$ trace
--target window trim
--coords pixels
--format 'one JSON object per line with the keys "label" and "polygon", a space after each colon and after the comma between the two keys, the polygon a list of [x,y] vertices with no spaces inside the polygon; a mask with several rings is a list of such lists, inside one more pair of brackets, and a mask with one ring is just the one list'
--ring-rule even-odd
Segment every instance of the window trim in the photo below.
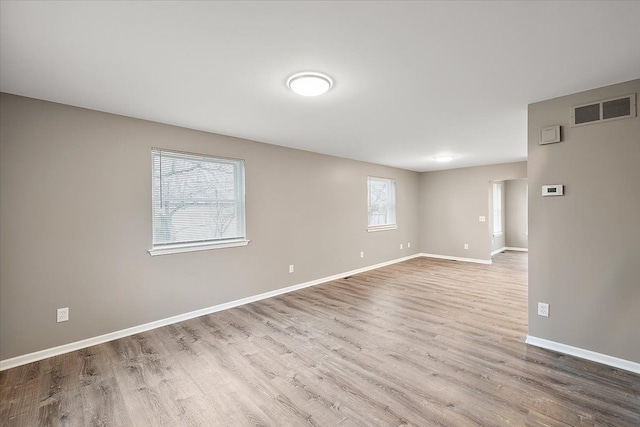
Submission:
{"label": "window trim", "polygon": [[151,221],[152,227],[152,243],[151,248],[146,251],[152,256],[199,251],[247,246],[251,240],[247,240],[246,221],[246,198],[245,175],[245,160],[241,159],[198,153],[153,147],[151,148],[152,172],[152,195],[153,193],[153,164],[154,152],[163,152],[173,154],[197,157],[204,159],[210,159],[214,161],[228,162],[240,165],[239,175],[236,179],[241,186],[239,193],[240,198],[237,202],[241,209],[242,213],[241,217],[243,236],[221,239],[184,242],[176,242],[153,244],[153,195],[152,198]]}
{"label": "window trim", "polygon": [[367,176],[367,216],[370,207],[369,192],[369,183],[371,179],[376,180],[389,182],[393,184],[393,218],[394,222],[392,223],[376,225],[369,225],[369,219],[367,218],[367,232],[378,232],[383,231],[394,230],[398,228],[397,221],[397,190],[396,181],[394,178],[390,178],[377,176]]}
{"label": "window trim", "polygon": [[381,231],[394,230],[398,228],[399,227],[395,224],[391,225],[384,225],[368,226],[367,228],[367,232],[377,232]]}
{"label": "window trim", "polygon": [[163,245],[159,245],[147,251],[151,256],[165,255],[169,254],[209,250],[230,248],[234,247],[247,246],[250,242],[250,240],[244,239],[230,239],[227,241],[221,241],[218,243],[213,243],[209,241],[197,243],[167,244]]}

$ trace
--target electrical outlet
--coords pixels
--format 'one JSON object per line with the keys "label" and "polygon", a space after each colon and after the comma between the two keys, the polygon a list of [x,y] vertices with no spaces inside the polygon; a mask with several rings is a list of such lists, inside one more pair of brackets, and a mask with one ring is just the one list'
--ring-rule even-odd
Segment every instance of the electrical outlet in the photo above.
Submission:
{"label": "electrical outlet", "polygon": [[403,247],[403,244],[400,244],[400,248],[402,251]]}
{"label": "electrical outlet", "polygon": [[469,249],[469,245],[468,244],[464,244],[464,249],[467,250]]}
{"label": "electrical outlet", "polygon": [[411,243],[409,242],[408,241],[407,248],[410,248],[411,247]]}
{"label": "electrical outlet", "polygon": [[479,216],[479,222],[486,222],[486,217],[484,216]]}
{"label": "electrical outlet", "polygon": [[293,265],[289,265],[289,273],[293,273],[294,271],[294,265],[292,264]]}
{"label": "electrical outlet", "polygon": [[545,317],[549,317],[549,304],[547,303],[543,303],[539,302],[538,305],[538,315],[541,316]]}
{"label": "electrical outlet", "polygon": [[61,309],[57,309],[57,322],[61,322],[68,321],[69,319],[69,308],[59,308]]}
{"label": "electrical outlet", "polygon": [[364,253],[362,250],[360,253],[360,257],[363,258],[364,258]]}

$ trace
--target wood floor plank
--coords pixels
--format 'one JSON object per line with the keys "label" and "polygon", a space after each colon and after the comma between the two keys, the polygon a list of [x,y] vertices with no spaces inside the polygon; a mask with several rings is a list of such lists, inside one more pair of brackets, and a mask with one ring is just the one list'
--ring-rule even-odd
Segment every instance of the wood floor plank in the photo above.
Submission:
{"label": "wood floor plank", "polygon": [[302,426],[593,426],[640,427],[640,375],[526,345],[527,323],[527,253],[507,252],[495,255],[493,265],[484,265],[420,258],[139,334],[0,373],[0,426]]}
{"label": "wood floor plank", "polygon": [[42,380],[42,367],[44,361],[36,362],[14,369],[3,372],[4,383],[0,392],[0,421],[5,426],[37,425],[38,405]]}
{"label": "wood floor plank", "polygon": [[134,426],[130,414],[126,407],[122,393],[117,383],[112,367],[112,363],[107,352],[109,343],[91,347],[75,352],[79,358],[79,362],[81,366],[80,373],[77,379],[79,383],[84,415],[84,425],[91,426]]}
{"label": "wood floor plank", "polygon": [[72,426],[85,424],[79,382],[75,380],[80,375],[80,365],[77,357],[70,353],[43,360],[43,373],[41,385],[40,401],[38,405],[38,425],[50,425]]}

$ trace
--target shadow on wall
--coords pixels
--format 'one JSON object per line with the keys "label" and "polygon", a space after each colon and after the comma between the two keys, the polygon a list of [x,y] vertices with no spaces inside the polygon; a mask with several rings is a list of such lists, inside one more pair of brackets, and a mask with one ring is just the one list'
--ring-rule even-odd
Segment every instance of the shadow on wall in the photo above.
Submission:
{"label": "shadow on wall", "polygon": [[[628,338],[627,328],[634,323],[634,318],[637,312],[640,299],[640,287],[637,282],[640,275],[640,264],[636,253],[629,253],[626,258],[617,265],[611,267],[608,275],[604,279],[599,293],[589,301],[580,301],[580,304],[585,304],[583,324],[593,323],[592,311],[611,313],[608,318],[610,323],[605,327],[609,332],[606,336],[607,345],[611,348],[617,347]],[[640,363],[640,354],[638,359],[633,361]],[[640,340],[640,331],[638,335]]]}

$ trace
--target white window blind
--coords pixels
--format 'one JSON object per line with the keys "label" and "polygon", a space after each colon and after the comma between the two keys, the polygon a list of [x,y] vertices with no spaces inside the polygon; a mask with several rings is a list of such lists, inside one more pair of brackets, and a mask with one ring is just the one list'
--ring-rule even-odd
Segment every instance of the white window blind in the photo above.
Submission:
{"label": "white window blind", "polygon": [[395,180],[391,179],[374,177],[368,177],[368,225],[369,229],[382,228],[380,229],[395,228],[396,222],[396,205]]}
{"label": "white window blind", "polygon": [[493,235],[499,235],[503,233],[503,226],[502,228],[503,220],[502,206],[503,192],[503,183],[493,183]]}
{"label": "white window blind", "polygon": [[152,149],[152,187],[153,249],[179,245],[184,246],[210,244],[222,244],[246,239],[245,230],[244,161],[240,160],[214,158],[208,156]]}

